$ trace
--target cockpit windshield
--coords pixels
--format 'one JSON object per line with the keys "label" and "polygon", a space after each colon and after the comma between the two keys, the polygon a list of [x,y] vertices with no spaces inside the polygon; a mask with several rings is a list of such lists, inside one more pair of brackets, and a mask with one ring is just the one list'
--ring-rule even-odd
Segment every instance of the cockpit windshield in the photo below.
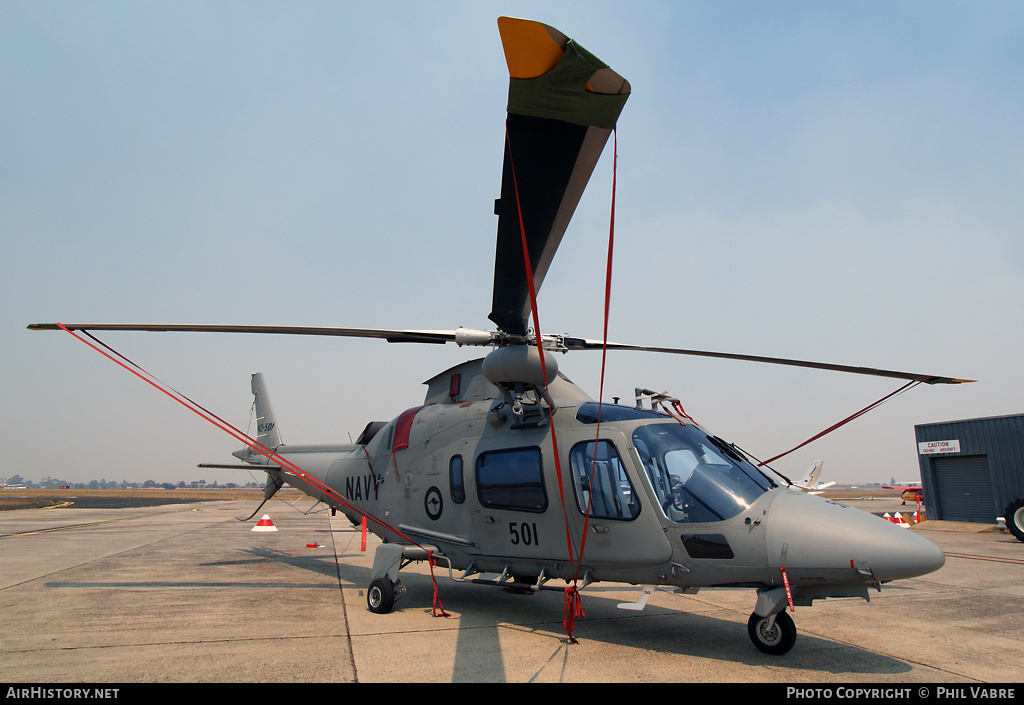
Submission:
{"label": "cockpit windshield", "polygon": [[633,433],[633,443],[665,514],[671,520],[684,523],[721,521],[732,517],[746,509],[770,487],[770,481],[747,462],[732,457],[698,428],[674,423],[643,425]]}

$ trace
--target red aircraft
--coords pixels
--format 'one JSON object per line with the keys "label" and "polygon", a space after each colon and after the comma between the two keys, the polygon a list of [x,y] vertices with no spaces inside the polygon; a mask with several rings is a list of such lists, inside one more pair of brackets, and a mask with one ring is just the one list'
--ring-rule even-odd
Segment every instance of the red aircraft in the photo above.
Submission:
{"label": "red aircraft", "polygon": [[905,505],[908,500],[913,501],[920,505],[923,501],[923,485],[913,485],[909,484],[907,485],[883,486],[883,489],[893,489],[902,491],[902,504]]}

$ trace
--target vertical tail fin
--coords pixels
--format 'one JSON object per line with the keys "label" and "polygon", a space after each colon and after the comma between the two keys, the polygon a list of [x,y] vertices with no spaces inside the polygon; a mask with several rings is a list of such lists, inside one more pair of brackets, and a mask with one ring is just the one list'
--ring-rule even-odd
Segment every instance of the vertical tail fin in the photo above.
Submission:
{"label": "vertical tail fin", "polygon": [[282,443],[280,432],[262,373],[253,373],[251,383],[251,389],[255,399],[255,410],[257,426],[257,442],[269,449],[274,449]]}
{"label": "vertical tail fin", "polygon": [[823,461],[817,460],[812,465],[804,479],[798,482],[794,483],[795,486],[812,494],[820,494],[823,490],[836,484],[835,482],[821,483],[820,478],[822,469]]}
{"label": "vertical tail fin", "polygon": [[797,484],[807,489],[816,489],[822,469],[823,461],[819,460],[813,462],[806,476]]}
{"label": "vertical tail fin", "polygon": [[[256,441],[267,449],[274,450],[282,444],[280,433],[262,374],[254,373],[251,380],[251,390],[255,398],[254,401],[257,425],[257,434]],[[240,521],[248,521],[272,498],[284,483],[279,466],[261,453],[247,445],[241,449],[234,451],[232,455],[267,472],[267,480],[264,490],[264,499],[249,518],[235,517]]]}

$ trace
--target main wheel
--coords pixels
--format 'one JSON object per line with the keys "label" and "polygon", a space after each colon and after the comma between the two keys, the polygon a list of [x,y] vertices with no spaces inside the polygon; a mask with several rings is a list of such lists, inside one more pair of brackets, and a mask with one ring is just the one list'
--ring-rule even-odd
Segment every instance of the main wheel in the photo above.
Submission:
{"label": "main wheel", "polygon": [[1005,509],[1004,516],[1007,527],[1014,536],[1019,540],[1024,541],[1024,498],[1019,498],[1009,504]]}
{"label": "main wheel", "polygon": [[388,578],[382,577],[372,581],[367,592],[367,600],[369,611],[379,614],[384,614],[390,612],[394,606],[395,598],[395,591],[394,586]]}
{"label": "main wheel", "polygon": [[777,614],[772,628],[768,628],[769,617],[760,617],[756,613],[752,613],[748,621],[748,633],[755,646],[764,653],[775,655],[782,655],[788,652],[793,646],[796,640],[797,632],[794,622],[787,613],[784,611]]}

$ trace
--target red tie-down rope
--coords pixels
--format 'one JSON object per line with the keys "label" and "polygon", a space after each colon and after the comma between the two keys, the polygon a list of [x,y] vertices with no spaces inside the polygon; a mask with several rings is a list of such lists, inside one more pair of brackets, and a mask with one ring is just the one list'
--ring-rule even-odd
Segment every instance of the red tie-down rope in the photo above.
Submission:
{"label": "red tie-down rope", "polygon": [[[606,264],[604,309],[602,349],[600,375],[594,459],[591,467],[590,487],[592,487],[597,463],[597,444],[600,439],[600,428],[602,415],[607,349],[609,314],[610,310],[610,296],[612,276],[614,237],[615,202],[617,163],[617,134],[613,129],[613,172],[609,234]],[[580,551],[580,561],[585,546],[590,515],[590,506],[593,496],[592,491],[589,496]]]}
{"label": "red tie-down rope", "polygon": [[910,381],[905,384],[896,390],[886,395],[869,405],[815,435],[789,450],[779,454],[767,460],[758,463],[758,466],[764,466],[789,454],[801,448],[848,423],[872,410],[886,401],[916,386],[922,382],[918,381]]}
{"label": "red tie-down rope", "polygon": [[[617,130],[613,130],[613,144],[612,187],[610,211],[609,237],[606,262],[602,349],[597,416],[594,451],[588,487],[593,488],[597,465],[597,453],[600,437],[607,352],[608,328],[610,313],[610,298],[613,266],[614,234],[617,175]],[[585,617],[576,585],[578,578],[578,572],[582,565],[583,556],[589,531],[589,522],[591,515],[591,506],[594,492],[589,492],[578,559],[570,593],[567,589],[564,621],[571,640],[576,616]]]}
{"label": "red tie-down rope", "polygon": [[[536,297],[536,290],[533,275],[515,169],[512,146],[506,121],[506,139],[508,146],[510,169],[516,201],[518,219],[520,228],[524,263],[532,314],[536,344],[539,354],[543,379],[547,379],[546,367]],[[564,518],[567,544],[572,572],[576,576],[575,553],[565,501],[563,480],[557,443],[557,437],[553,421],[553,410],[549,407],[548,414],[559,495]],[[565,590],[565,612],[563,620],[563,629],[567,632],[570,643],[577,643],[572,633],[575,620],[575,610],[570,614],[569,603],[578,603],[578,595],[575,583]],[[570,598],[575,595],[575,600]]]}
{"label": "red tie-down rope", "polygon": [[[387,523],[350,503],[336,491],[306,473],[299,467],[272,450],[259,443],[232,425],[204,407],[160,380],[143,368],[85,330],[85,335],[94,342],[87,340],[58,322],[58,327],[159,391],[260,454],[277,463],[283,468],[312,485],[325,495],[387,530],[391,531],[405,540],[425,550],[432,565],[434,553]],[[431,569],[431,576],[434,583],[434,616],[449,616],[443,609],[437,596],[436,580]]]}
{"label": "red tie-down rope", "polygon": [[[579,552],[575,551],[571,534],[555,428],[553,421],[553,410],[549,408],[548,412],[556,474],[560,500],[565,521],[567,544],[573,578],[572,584],[564,590],[563,630],[568,634],[569,643],[578,643],[574,636],[575,621],[579,617],[585,617],[577,584],[588,532],[591,509],[592,493],[588,498]],[[615,195],[617,164],[617,133],[614,135],[613,179],[605,287],[603,338],[594,459],[591,467],[590,486],[593,487],[593,479],[596,472],[597,444],[600,439],[600,428],[605,370],[612,270],[614,235]],[[534,281],[517,182],[508,127],[506,122],[506,138],[509,150],[509,159],[521,236],[524,262],[536,342],[543,376],[547,380],[546,368]]]}
{"label": "red tie-down rope", "polygon": [[[536,343],[539,354],[543,378],[547,380],[546,367],[536,299],[536,291],[523,218],[522,207],[519,194],[512,147],[508,129],[508,125],[506,121],[506,139],[508,147],[510,169],[516,201],[518,220],[520,229],[524,263],[535,333]],[[567,514],[565,508],[564,490],[556,435],[553,422],[553,410],[549,408],[548,413],[555,462],[557,483],[565,521],[566,536],[571,564],[575,573],[573,544]]]}

